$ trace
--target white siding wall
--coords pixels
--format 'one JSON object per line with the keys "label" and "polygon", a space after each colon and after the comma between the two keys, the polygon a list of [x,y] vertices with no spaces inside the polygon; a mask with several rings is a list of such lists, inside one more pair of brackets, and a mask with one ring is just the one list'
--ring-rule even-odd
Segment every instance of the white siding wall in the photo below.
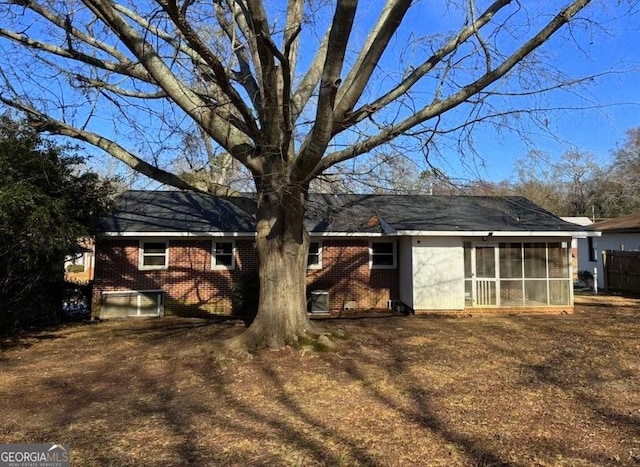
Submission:
{"label": "white siding wall", "polygon": [[[589,258],[589,243],[588,238],[581,238],[577,240],[578,261],[577,268],[578,272],[581,271],[588,271],[593,274],[593,269],[596,265],[596,262],[590,261]],[[597,245],[601,239],[598,236],[593,238],[594,245]]]}
{"label": "white siding wall", "polygon": [[[593,241],[596,251],[596,262],[590,262],[586,252],[584,262],[580,262],[583,258],[581,253],[579,260],[579,265],[580,270],[587,270],[593,274],[593,268],[596,267],[598,272],[598,289],[604,289],[604,281],[602,257],[603,250],[615,250],[636,251],[640,250],[640,233],[613,233],[603,232],[601,237],[595,237]],[[583,268],[584,264],[588,266]]]}
{"label": "white siding wall", "polygon": [[417,237],[412,240],[413,261],[413,308],[417,310],[451,310],[464,308],[464,267],[463,246],[461,238],[455,237],[441,238]]}
{"label": "white siding wall", "polygon": [[413,279],[413,266],[412,237],[402,237],[399,242],[398,261],[399,259],[399,275],[400,285],[399,283],[400,300],[409,307],[414,308],[413,301],[413,289],[412,285]]}

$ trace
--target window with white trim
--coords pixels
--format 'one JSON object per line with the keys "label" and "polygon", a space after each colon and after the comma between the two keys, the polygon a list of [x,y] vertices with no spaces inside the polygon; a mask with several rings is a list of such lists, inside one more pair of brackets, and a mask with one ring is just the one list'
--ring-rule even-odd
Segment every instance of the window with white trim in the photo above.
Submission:
{"label": "window with white trim", "polygon": [[212,252],[212,267],[215,269],[235,269],[235,241],[213,241]]}
{"label": "window with white trim", "polygon": [[168,266],[168,243],[165,241],[141,241],[139,251],[139,269],[145,269],[149,270],[156,269],[166,269]]}
{"label": "window with white trim", "polygon": [[322,246],[321,242],[310,242],[309,247],[308,258],[307,263],[308,269],[322,269]]}
{"label": "window with white trim", "polygon": [[395,268],[397,263],[396,256],[396,243],[393,241],[378,241],[370,243],[370,262],[371,268],[389,269],[391,268]]}
{"label": "window with white trim", "polygon": [[597,252],[595,242],[593,237],[587,237],[588,245],[588,258],[590,262],[596,262],[597,260]]}

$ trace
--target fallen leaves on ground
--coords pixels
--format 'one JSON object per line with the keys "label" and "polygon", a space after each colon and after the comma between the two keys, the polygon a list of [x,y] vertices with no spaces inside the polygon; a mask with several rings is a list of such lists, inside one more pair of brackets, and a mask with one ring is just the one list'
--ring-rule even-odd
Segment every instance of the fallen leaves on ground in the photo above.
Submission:
{"label": "fallen leaves on ground", "polygon": [[578,298],[574,315],[465,316],[460,318],[432,316],[324,321],[325,327],[350,337],[339,341],[337,353],[305,352],[290,348],[259,353],[250,358],[218,355],[215,343],[239,330],[233,323],[180,318],[85,323],[25,336],[17,342],[5,342],[0,353],[0,443],[70,442],[74,465],[345,465],[638,465],[640,461],[640,301],[621,297],[589,296]]}

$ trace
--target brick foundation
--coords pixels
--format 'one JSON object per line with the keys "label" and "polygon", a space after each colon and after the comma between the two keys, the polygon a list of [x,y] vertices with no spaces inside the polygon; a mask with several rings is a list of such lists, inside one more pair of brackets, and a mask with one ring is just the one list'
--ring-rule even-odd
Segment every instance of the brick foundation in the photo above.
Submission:
{"label": "brick foundation", "polygon": [[442,314],[443,315],[486,315],[517,314],[525,313],[534,314],[569,314],[574,312],[574,306],[565,306],[523,306],[485,307],[468,307],[463,309],[453,310],[413,310],[416,315]]}

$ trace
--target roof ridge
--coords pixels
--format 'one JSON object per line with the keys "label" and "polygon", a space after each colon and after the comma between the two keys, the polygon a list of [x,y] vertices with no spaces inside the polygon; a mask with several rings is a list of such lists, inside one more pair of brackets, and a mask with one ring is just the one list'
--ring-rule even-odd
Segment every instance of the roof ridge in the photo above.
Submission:
{"label": "roof ridge", "polygon": [[[416,193],[333,193],[309,192],[309,196],[321,196],[344,197],[350,196],[371,198],[376,197],[418,197],[427,199],[430,198],[473,198],[496,199],[529,199],[522,195],[488,195],[466,194],[438,194]],[[227,198],[244,197],[256,195],[256,192],[240,192],[230,195],[218,195],[195,190],[171,189],[127,189],[121,194],[128,193],[175,193],[194,194],[220,198]]]}

